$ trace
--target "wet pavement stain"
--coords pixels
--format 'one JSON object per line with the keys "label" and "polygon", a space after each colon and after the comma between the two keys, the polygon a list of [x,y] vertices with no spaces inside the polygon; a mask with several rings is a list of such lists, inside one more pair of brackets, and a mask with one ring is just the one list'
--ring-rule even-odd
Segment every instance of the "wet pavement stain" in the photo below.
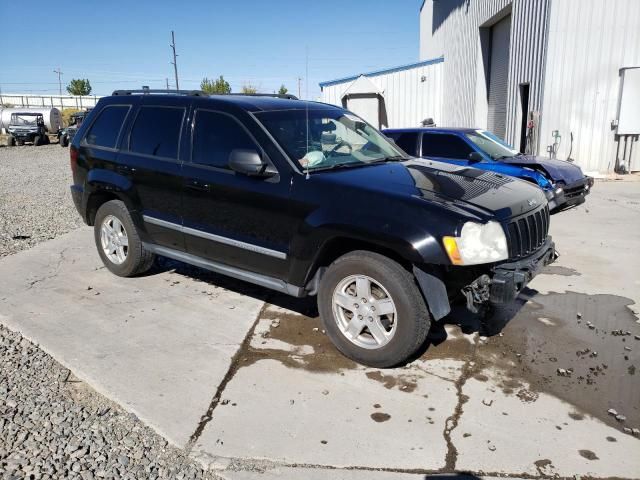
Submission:
{"label": "wet pavement stain", "polygon": [[[588,295],[574,292],[541,294],[527,289],[527,294],[510,306],[497,312],[484,326],[494,334],[479,346],[477,354],[477,370],[497,368],[502,372],[504,380],[499,384],[507,395],[514,389],[510,381],[526,380],[531,391],[549,393],[573,405],[581,412],[587,413],[619,429],[623,426],[640,425],[640,385],[629,377],[629,368],[640,361],[640,348],[629,351],[623,349],[640,331],[637,318],[629,307],[634,301],[623,297],[612,295]],[[622,425],[606,412],[610,407],[627,416],[626,424]],[[549,326],[535,320],[544,313],[545,317],[554,319],[555,326]],[[559,377],[558,368],[571,372]],[[620,331],[624,334],[611,334]]]}
{"label": "wet pavement stain", "polygon": [[375,422],[380,423],[388,421],[391,417],[391,415],[384,413],[380,412],[376,412],[370,415],[370,416]]}
{"label": "wet pavement stain", "polygon": [[579,453],[582,457],[592,461],[595,460],[599,460],[599,459],[595,453],[589,450],[579,450]]}
{"label": "wet pavement stain", "polygon": [[581,273],[576,270],[572,268],[562,266],[554,265],[550,265],[545,267],[541,272],[541,274],[551,275],[570,276],[581,276]]}
{"label": "wet pavement stain", "polygon": [[584,415],[577,412],[571,412],[567,415],[574,420],[579,421],[583,420],[585,417]]}
{"label": "wet pavement stain", "polygon": [[381,371],[366,372],[367,378],[371,379],[383,384],[384,387],[388,389],[392,389],[396,387],[400,390],[409,393],[413,392],[417,386],[417,379],[415,376],[383,374]]}

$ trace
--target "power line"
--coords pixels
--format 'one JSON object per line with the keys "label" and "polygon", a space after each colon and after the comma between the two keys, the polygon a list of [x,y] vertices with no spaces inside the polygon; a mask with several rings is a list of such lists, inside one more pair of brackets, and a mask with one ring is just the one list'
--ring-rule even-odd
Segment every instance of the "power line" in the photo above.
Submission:
{"label": "power line", "polygon": [[175,39],[174,32],[172,29],[171,33],[172,39],[171,47],[173,52],[173,62],[171,62],[174,66],[175,79],[176,85],[176,90],[179,90],[178,74],[177,63],[177,56],[175,46]]}

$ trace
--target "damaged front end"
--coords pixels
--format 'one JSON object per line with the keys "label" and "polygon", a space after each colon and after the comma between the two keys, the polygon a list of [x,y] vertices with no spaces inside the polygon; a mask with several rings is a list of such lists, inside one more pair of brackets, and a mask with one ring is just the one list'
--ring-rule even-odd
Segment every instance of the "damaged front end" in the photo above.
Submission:
{"label": "damaged front end", "polygon": [[554,244],[549,237],[543,246],[531,256],[511,262],[500,263],[490,268],[489,273],[484,273],[460,289],[466,301],[467,308],[474,313],[478,313],[481,307],[487,304],[497,305],[510,303],[540,271],[544,267],[554,262],[558,256]]}

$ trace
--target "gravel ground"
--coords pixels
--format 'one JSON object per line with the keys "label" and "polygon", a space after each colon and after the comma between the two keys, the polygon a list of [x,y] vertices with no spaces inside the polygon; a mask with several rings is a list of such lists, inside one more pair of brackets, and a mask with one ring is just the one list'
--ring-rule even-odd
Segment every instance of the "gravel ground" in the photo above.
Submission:
{"label": "gravel ground", "polygon": [[56,144],[43,146],[0,147],[0,258],[31,247],[38,243],[48,240],[82,225],[82,221],[73,204],[69,191],[72,179],[69,164],[69,150]]}
{"label": "gravel ground", "polygon": [[0,327],[0,478],[6,479],[103,478],[112,479],[169,478],[184,479],[217,478],[214,474],[204,472],[200,466],[185,456],[183,451],[173,447],[134,416],[95,392],[49,356],[20,335]]}

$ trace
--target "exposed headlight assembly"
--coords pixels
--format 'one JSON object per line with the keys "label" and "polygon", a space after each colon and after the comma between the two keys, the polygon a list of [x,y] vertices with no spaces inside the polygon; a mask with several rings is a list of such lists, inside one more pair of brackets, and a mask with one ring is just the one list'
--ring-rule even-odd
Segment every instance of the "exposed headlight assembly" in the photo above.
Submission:
{"label": "exposed headlight assembly", "polygon": [[508,258],[508,250],[506,238],[503,228],[498,222],[491,221],[485,224],[481,224],[473,222],[467,222],[463,225],[459,237],[453,237],[447,236],[443,237],[443,243],[451,262],[455,265],[472,265],[497,262]]}

